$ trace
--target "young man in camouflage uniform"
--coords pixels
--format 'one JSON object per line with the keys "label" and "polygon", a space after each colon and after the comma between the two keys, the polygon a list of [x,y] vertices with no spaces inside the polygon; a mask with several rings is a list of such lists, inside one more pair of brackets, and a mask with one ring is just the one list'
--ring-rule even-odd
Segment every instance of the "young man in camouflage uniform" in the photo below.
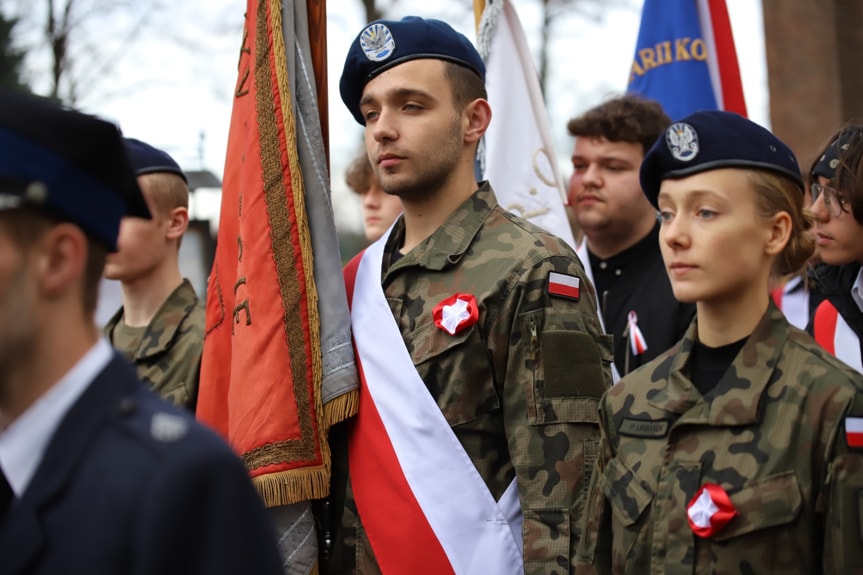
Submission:
{"label": "young man in camouflage uniform", "polygon": [[568,573],[574,555],[586,476],[597,453],[596,400],[610,384],[610,338],[601,332],[593,294],[576,255],[563,241],[500,208],[488,183],[477,184],[474,171],[475,150],[492,117],[485,95],[483,61],[468,40],[441,21],[408,17],[400,21],[374,21],[351,44],[340,83],[342,100],[365,130],[366,149],[385,192],[401,197],[405,210],[393,230],[350,263],[345,272],[352,297],[352,326],[363,375],[359,413],[349,438],[350,489],[343,522],[348,531],[337,538],[331,573],[530,573]]}
{"label": "young man in camouflage uniform", "polygon": [[863,515],[863,382],[860,375],[821,349],[808,334],[791,326],[767,294],[770,275],[793,273],[806,264],[814,249],[811,213],[803,211],[803,185],[793,152],[767,130],[733,113],[698,112],[669,127],[644,158],[640,176],[645,195],[661,214],[660,244],[676,298],[697,303],[697,315],[683,339],[666,353],[626,377],[604,395],[600,408],[603,448],[589,491],[584,535],[579,546],[577,573],[654,574],[863,574],[863,543],[860,520]]}
{"label": "young man in camouflage uniform", "polygon": [[136,139],[126,138],[123,142],[152,215],[152,220],[130,217],[123,219],[118,240],[118,250],[108,256],[104,277],[122,281],[123,305],[103,329],[109,340],[135,364],[140,378],[163,397],[194,412],[196,403],[205,324],[205,311],[190,282],[182,277],[179,265],[180,242],[188,226],[188,204],[189,192],[185,175],[176,162],[166,153]]}

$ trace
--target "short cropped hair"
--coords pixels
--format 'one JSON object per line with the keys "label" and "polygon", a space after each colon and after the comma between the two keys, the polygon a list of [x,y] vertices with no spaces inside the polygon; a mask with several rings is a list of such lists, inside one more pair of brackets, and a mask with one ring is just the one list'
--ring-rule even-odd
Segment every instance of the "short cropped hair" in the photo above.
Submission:
{"label": "short cropped hair", "polygon": [[144,179],[148,182],[147,191],[154,208],[162,215],[167,215],[174,209],[179,207],[188,208],[189,202],[189,188],[185,181],[177,174],[165,172],[154,172],[146,174],[138,175],[138,179]]}
{"label": "short cropped hair", "polygon": [[445,67],[445,75],[449,81],[452,89],[453,102],[457,110],[461,111],[471,102],[477,99],[487,99],[487,92],[483,80],[472,70],[465,66],[451,62],[444,61]]}

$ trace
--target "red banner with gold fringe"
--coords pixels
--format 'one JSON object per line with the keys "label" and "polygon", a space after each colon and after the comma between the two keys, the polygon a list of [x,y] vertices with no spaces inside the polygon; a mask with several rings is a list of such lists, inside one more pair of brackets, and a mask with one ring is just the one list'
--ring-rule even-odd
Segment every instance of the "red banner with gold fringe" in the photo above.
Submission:
{"label": "red banner with gold fringe", "polygon": [[329,475],[329,452],[326,440],[326,426],[355,410],[355,398],[341,397],[340,416],[326,415],[321,399],[322,366],[319,317],[310,234],[297,149],[295,120],[282,26],[282,4],[277,0],[248,0],[227,152],[216,255],[208,286],[207,321],[197,416],[224,436],[243,458],[268,507],[284,505],[327,495]]}

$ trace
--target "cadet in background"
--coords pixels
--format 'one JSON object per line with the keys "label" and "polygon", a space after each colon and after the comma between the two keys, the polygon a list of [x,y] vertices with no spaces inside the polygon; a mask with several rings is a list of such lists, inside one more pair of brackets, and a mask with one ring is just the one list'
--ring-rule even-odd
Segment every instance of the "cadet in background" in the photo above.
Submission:
{"label": "cadet in background", "polygon": [[104,331],[109,340],[136,366],[138,376],[155,391],[170,401],[193,412],[196,406],[205,324],[205,310],[190,281],[182,276],[179,264],[180,245],[189,223],[188,205],[189,191],[185,174],[173,158],[163,151],[137,139],[125,138],[124,144],[153,219],[125,216],[121,223],[116,251],[108,255],[105,270],[105,278],[121,281],[123,304],[106,325]]}
{"label": "cadet in background", "polygon": [[863,125],[851,124],[836,132],[810,170],[810,187],[814,201],[811,209],[816,216],[815,232],[822,264],[812,271],[816,287],[825,298],[815,310],[809,329],[819,344],[859,372],[863,372],[863,359],[861,355],[861,336],[863,332],[863,267],[863,152]]}
{"label": "cadet in background", "polygon": [[388,194],[382,189],[366,152],[362,150],[349,165],[345,175],[346,182],[350,189],[360,197],[363,222],[364,234],[368,242],[374,242],[383,235],[402,212],[402,203],[398,196]]}

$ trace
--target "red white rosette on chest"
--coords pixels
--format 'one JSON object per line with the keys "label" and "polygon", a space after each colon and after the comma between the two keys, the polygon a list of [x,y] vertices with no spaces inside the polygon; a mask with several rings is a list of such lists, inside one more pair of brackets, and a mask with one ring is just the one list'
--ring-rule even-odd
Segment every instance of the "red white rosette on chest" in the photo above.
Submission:
{"label": "red white rosette on chest", "polygon": [[695,535],[704,538],[712,537],[719,533],[731,520],[737,513],[728,495],[720,485],[708,483],[703,485],[689,503],[687,507],[688,522]]}
{"label": "red white rosette on chest", "polygon": [[470,294],[457,293],[443,300],[437,304],[433,310],[433,316],[435,325],[442,330],[452,335],[454,335],[477,322],[479,313],[476,300],[474,296]]}

